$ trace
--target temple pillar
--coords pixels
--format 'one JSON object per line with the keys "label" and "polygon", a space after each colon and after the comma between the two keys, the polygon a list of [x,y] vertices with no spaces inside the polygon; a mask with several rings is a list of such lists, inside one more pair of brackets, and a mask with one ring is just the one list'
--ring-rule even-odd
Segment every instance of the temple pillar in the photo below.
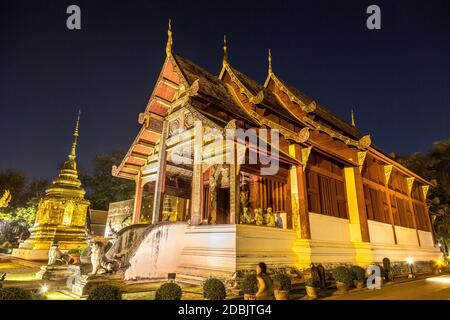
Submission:
{"label": "temple pillar", "polygon": [[142,203],[142,194],[143,190],[142,181],[142,175],[141,171],[139,171],[135,178],[135,193],[134,197],[133,218],[133,224],[138,224],[139,222]]}
{"label": "temple pillar", "polygon": [[[307,193],[306,178],[304,168],[300,165],[297,166],[292,166],[290,170],[288,182],[291,185],[286,189],[290,190],[290,204],[286,207],[290,206],[292,219],[292,226],[296,235],[296,239],[292,248],[297,257],[296,268],[310,268],[312,251],[310,242],[311,238],[309,215],[307,199]],[[289,145],[289,152],[290,156],[300,161],[301,161],[301,150],[300,146],[296,144]]]}
{"label": "temple pillar", "polygon": [[[307,198],[307,194],[306,175],[303,166],[299,165],[300,166],[293,166],[290,171],[291,192],[291,196],[293,215],[293,221],[298,221],[293,224],[298,237],[304,239],[311,239],[308,203]],[[289,146],[289,154],[297,160],[301,161],[301,149],[299,145],[295,144]]]}
{"label": "temple pillar", "polygon": [[236,143],[233,143],[234,157],[232,162],[229,168],[230,172],[229,176],[230,180],[230,219],[229,224],[236,224],[236,219],[239,215],[240,203],[239,198],[240,200],[240,178],[239,180],[240,172],[240,166],[237,162],[236,153]]}
{"label": "temple pillar", "polygon": [[163,203],[163,195],[165,186],[166,170],[166,143],[168,127],[168,123],[166,120],[163,122],[163,126],[160,138],[158,158],[158,169],[156,173],[156,177],[154,194],[154,198],[152,220],[152,224],[158,223],[162,211]]}
{"label": "temple pillar", "polygon": [[345,183],[348,209],[350,232],[350,237],[355,249],[355,260],[358,265],[365,266],[373,262],[373,256],[371,248],[367,217],[365,207],[364,193],[361,174],[358,167],[346,167],[344,170]]}
{"label": "temple pillar", "polygon": [[196,121],[194,131],[194,152],[193,175],[192,183],[191,204],[191,225],[199,225],[201,221],[202,217],[203,182],[202,161],[203,130],[201,121]]}

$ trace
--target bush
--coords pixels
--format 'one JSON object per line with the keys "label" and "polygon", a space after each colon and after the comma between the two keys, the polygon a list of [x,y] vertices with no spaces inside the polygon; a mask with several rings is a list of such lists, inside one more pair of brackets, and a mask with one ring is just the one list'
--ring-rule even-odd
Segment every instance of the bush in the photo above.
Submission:
{"label": "bush", "polygon": [[361,281],[365,280],[366,276],[366,270],[359,266],[355,265],[350,268],[353,278],[353,280],[360,281]]}
{"label": "bush", "polygon": [[156,292],[155,296],[155,300],[181,300],[182,295],[182,291],[180,286],[175,283],[171,282],[167,282],[160,286]]}
{"label": "bush", "polygon": [[336,282],[339,282],[347,284],[349,287],[352,283],[352,281],[353,279],[351,271],[347,268],[343,266],[339,266],[335,268],[334,268],[332,272],[333,277]]}
{"label": "bush", "polygon": [[226,289],[224,284],[219,279],[213,278],[211,278],[206,280],[203,286],[203,289],[204,297],[209,300],[224,300],[226,297]]}
{"label": "bush", "polygon": [[87,300],[122,300],[122,293],[121,289],[115,286],[110,285],[106,284],[102,284],[104,285],[99,285],[93,288],[89,293]]}
{"label": "bush", "polygon": [[274,289],[277,290],[290,290],[291,288],[291,279],[287,274],[283,273],[276,273],[273,278],[274,282]]}
{"label": "bush", "polygon": [[4,288],[0,289],[0,300],[32,300],[33,298],[31,292],[20,288],[8,287],[10,288]]}
{"label": "bush", "polygon": [[249,273],[242,278],[240,285],[241,290],[246,294],[255,294],[258,290],[258,284],[257,277],[255,274]]}
{"label": "bush", "polygon": [[306,282],[305,286],[316,288],[320,288],[320,281],[314,278],[309,278]]}

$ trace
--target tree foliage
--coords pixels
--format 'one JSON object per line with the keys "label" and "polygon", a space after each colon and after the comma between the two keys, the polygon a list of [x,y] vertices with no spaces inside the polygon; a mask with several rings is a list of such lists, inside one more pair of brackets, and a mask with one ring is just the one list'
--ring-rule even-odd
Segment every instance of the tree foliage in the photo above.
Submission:
{"label": "tree foliage", "polygon": [[119,165],[126,153],[122,151],[115,151],[110,154],[98,154],[93,160],[93,169],[92,174],[85,177],[83,184],[87,191],[87,197],[90,201],[93,209],[107,210],[110,202],[125,200],[132,198],[134,193],[134,182],[117,178],[112,176],[111,171],[113,165]]}

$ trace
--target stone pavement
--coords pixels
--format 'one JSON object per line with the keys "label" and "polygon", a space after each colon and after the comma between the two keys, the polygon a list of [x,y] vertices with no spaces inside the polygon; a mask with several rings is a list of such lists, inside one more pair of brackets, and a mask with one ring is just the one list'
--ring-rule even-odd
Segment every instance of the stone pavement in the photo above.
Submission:
{"label": "stone pavement", "polygon": [[423,279],[419,279],[400,283],[396,283],[382,286],[382,288],[378,290],[369,290],[367,289],[363,291],[353,293],[325,298],[325,300],[450,300],[450,275],[442,275]]}

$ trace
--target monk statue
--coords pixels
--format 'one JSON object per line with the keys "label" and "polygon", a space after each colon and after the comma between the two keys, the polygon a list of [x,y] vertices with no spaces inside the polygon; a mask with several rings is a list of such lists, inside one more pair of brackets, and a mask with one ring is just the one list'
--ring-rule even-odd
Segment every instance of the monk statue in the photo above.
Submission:
{"label": "monk statue", "polygon": [[255,212],[255,223],[258,227],[259,226],[263,225],[264,219],[262,212],[262,210],[260,207],[259,209],[255,209],[254,214]]}
{"label": "monk statue", "polygon": [[241,217],[241,224],[250,224],[251,222],[251,218],[248,211],[248,207],[244,207],[243,209],[243,213]]}
{"label": "monk statue", "polygon": [[275,227],[276,225],[276,216],[273,212],[271,207],[270,206],[267,210],[265,218],[266,225],[269,227]]}

